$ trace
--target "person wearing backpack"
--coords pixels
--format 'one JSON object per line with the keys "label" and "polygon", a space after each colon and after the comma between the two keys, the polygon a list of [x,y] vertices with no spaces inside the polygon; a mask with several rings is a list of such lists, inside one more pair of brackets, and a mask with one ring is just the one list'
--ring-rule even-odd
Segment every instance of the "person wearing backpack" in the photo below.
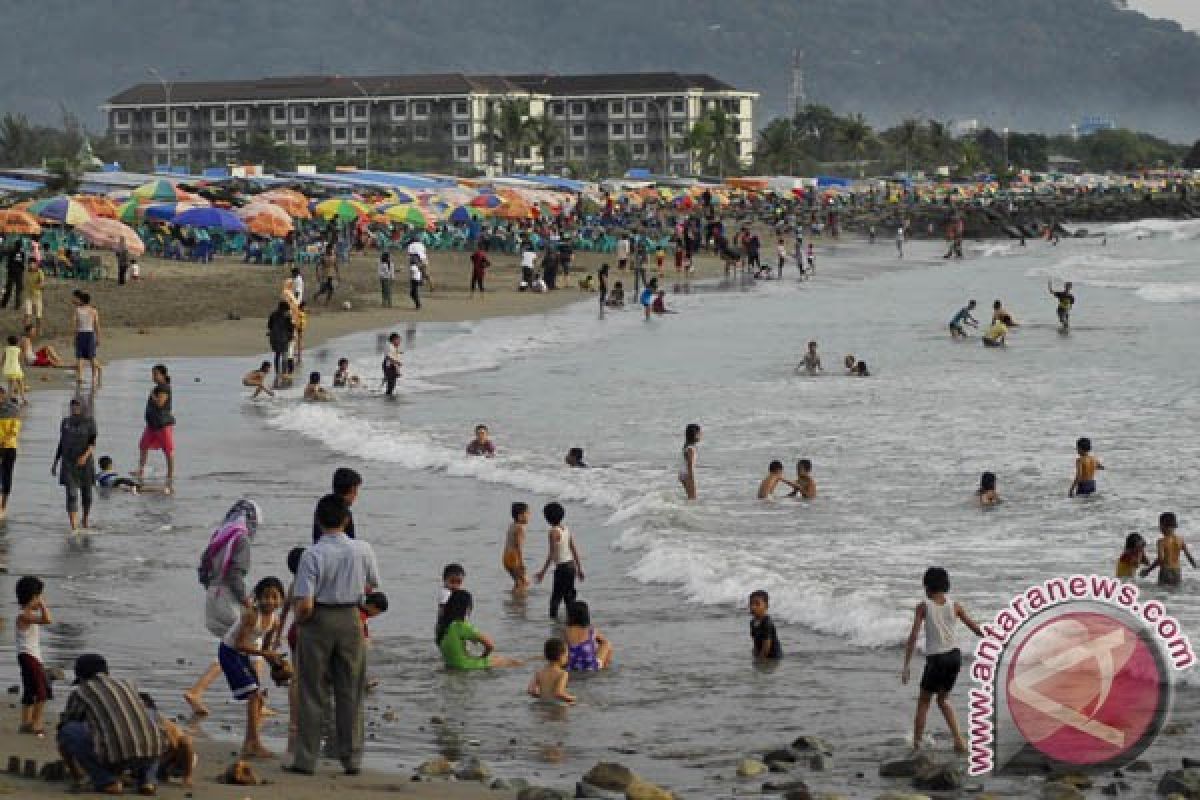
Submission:
{"label": "person wearing backpack", "polygon": [[[205,624],[208,631],[221,640],[239,618],[243,608],[252,608],[254,601],[246,586],[246,580],[251,568],[251,543],[262,520],[261,510],[256,502],[244,498],[238,500],[226,514],[223,521],[214,532],[202,555],[197,571],[199,582],[205,589]],[[209,712],[202,699],[208,688],[222,673],[220,664],[214,660],[195,684],[184,693],[183,697],[195,715],[205,717]]]}

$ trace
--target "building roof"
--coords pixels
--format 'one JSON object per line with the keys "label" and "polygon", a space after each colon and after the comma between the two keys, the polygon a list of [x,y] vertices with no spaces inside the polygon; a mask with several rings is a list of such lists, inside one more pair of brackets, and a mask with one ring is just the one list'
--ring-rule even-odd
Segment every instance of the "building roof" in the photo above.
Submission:
{"label": "building roof", "polygon": [[[340,97],[350,98],[362,96],[364,91],[372,97],[427,95],[464,95],[474,92],[494,93],[529,92],[570,95],[640,92],[679,92],[694,88],[715,91],[735,91],[734,87],[710,76],[667,72],[582,75],[465,75],[460,73],[377,76],[295,76],[242,80],[169,82],[171,101],[178,104],[233,101],[253,102]],[[108,105],[151,105],[165,102],[165,89],[159,81],[135,85],[111,97]]]}

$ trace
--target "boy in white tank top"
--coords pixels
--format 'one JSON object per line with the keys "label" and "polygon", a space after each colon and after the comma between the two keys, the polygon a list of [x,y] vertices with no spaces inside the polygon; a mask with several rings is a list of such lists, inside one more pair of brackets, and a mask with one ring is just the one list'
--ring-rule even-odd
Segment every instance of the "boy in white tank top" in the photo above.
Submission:
{"label": "boy in white tank top", "polygon": [[924,574],[923,583],[927,599],[916,605],[912,627],[906,644],[904,663],[901,679],[903,684],[907,684],[910,676],[910,664],[922,624],[925,628],[925,645],[926,663],[920,682],[920,691],[914,720],[913,751],[920,749],[930,704],[934,696],[953,737],[955,752],[967,753],[967,746],[961,734],[954,711],[948,700],[962,664],[961,652],[958,647],[954,630],[956,621],[960,621],[978,636],[983,637],[982,630],[960,605],[947,597],[950,584],[947,571],[940,567],[930,567]]}
{"label": "boy in white tank top", "polygon": [[561,504],[553,502],[544,506],[544,516],[550,526],[548,533],[548,555],[542,568],[535,576],[538,583],[542,582],[547,571],[553,566],[554,570],[549,612],[550,618],[556,618],[560,604],[574,602],[576,598],[575,580],[584,581],[584,573],[575,543],[563,521],[565,517],[565,510]]}

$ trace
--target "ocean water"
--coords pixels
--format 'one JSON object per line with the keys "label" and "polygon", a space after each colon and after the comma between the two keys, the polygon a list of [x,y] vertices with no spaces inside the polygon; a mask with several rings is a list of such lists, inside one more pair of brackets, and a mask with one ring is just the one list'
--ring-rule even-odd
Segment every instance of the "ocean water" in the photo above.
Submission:
{"label": "ocean water", "polygon": [[[175,363],[182,489],[176,498],[105,497],[91,550],[69,551],[57,535],[62,502],[43,474],[60,405],[39,400],[28,426],[17,476],[32,510],[15,504],[8,535],[13,571],[44,571],[67,610],[48,647],[63,658],[83,646],[107,650],[178,707],[177,693],[215,649],[200,625],[202,599],[192,570],[210,526],[240,492],[260,499],[268,517],[256,549],[256,574],[280,573],[288,547],[305,542],[312,507],[337,464],[355,466],[366,478],[355,520],[378,551],[393,610],[373,624],[371,753],[377,767],[410,767],[437,750],[476,752],[501,772],[566,785],[596,760],[617,758],[692,797],[724,797],[748,789],[730,778],[736,759],[806,733],[827,737],[837,746],[833,772],[808,776],[813,787],[872,797],[885,785],[875,774],[877,762],[904,748],[915,690],[898,682],[901,653],[926,566],[948,568],[955,598],[984,621],[1024,587],[1062,573],[1111,573],[1126,534],[1136,529],[1153,544],[1159,511],[1175,510],[1185,537],[1196,529],[1197,369],[1192,350],[1200,320],[1199,225],[1149,222],[1109,227],[1107,240],[972,244],[964,262],[944,262],[936,245],[915,244],[899,262],[890,246],[846,243],[819,246],[815,280],[697,288],[667,298],[677,315],[645,322],[636,311],[600,313],[588,302],[545,316],[398,328],[408,339],[403,391],[393,402],[364,390],[327,405],[248,401],[232,388],[246,365],[211,359]],[[563,501],[588,574],[579,592],[618,651],[613,672],[572,681],[581,703],[564,713],[531,706],[521,695],[545,638],[556,630],[546,615],[547,586],[513,602],[498,561],[511,500],[527,500],[536,511],[527,548],[531,571],[546,555],[540,505]],[[441,566],[453,560],[466,565],[479,626],[496,637],[501,652],[531,659],[531,668],[467,676],[445,674],[431,639]],[[102,444],[134,459],[147,363],[113,365],[97,404]],[[998,297],[1021,323],[1003,351],[949,339],[945,322],[971,297],[982,319]],[[745,600],[757,588],[768,589],[787,657],[774,669],[751,665]],[[813,502],[753,499],[768,462],[779,458],[792,473],[797,458],[811,458],[820,493]],[[380,336],[359,334],[312,352],[304,368],[330,372],[344,354],[371,385],[377,382]],[[1090,436],[1105,467],[1095,499],[1068,500],[1076,437]],[[687,504],[675,477],[686,423],[702,423],[698,502]],[[1163,599],[1193,637],[1200,629],[1197,575],[1185,570],[1185,587]],[[1046,278],[1074,280],[1077,300],[1070,336],[1059,334]],[[239,712],[219,683],[209,695],[216,714],[201,730],[222,737],[240,730]],[[462,449],[478,421],[489,425],[500,452],[495,460],[466,459]],[[972,493],[985,469],[998,473],[1002,507],[984,514]],[[1193,734],[1160,740],[1147,755],[1163,765],[1196,748]],[[813,378],[793,373],[808,340],[816,340],[828,373]],[[1190,721],[1198,709],[1195,672],[1181,677],[1176,716]],[[871,364],[871,379],[848,378],[839,366],[848,352]],[[585,448],[591,470],[568,470],[561,459],[573,445]],[[948,747],[940,720],[930,719],[939,747]],[[1020,783],[987,780],[989,787],[1020,792]],[[955,693],[964,714],[967,676]]]}

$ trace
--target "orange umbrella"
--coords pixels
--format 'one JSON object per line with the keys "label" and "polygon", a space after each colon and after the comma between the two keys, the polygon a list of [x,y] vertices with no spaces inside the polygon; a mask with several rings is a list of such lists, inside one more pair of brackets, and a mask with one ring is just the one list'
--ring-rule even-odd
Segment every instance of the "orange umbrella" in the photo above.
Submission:
{"label": "orange umbrella", "polygon": [[532,215],[532,211],[531,207],[523,202],[511,201],[500,207],[492,210],[492,215],[506,219],[529,219]]}
{"label": "orange umbrella", "polygon": [[311,217],[307,198],[300,192],[290,189],[274,189],[259,194],[256,199],[279,206],[285,210],[291,217],[306,219]]}
{"label": "orange umbrella", "polygon": [[0,210],[0,233],[26,235],[37,235],[41,233],[41,227],[35,218],[24,210]]}
{"label": "orange umbrella", "polygon": [[117,219],[118,215],[116,206],[111,199],[103,196],[80,194],[72,198],[81,205],[95,218]]}

